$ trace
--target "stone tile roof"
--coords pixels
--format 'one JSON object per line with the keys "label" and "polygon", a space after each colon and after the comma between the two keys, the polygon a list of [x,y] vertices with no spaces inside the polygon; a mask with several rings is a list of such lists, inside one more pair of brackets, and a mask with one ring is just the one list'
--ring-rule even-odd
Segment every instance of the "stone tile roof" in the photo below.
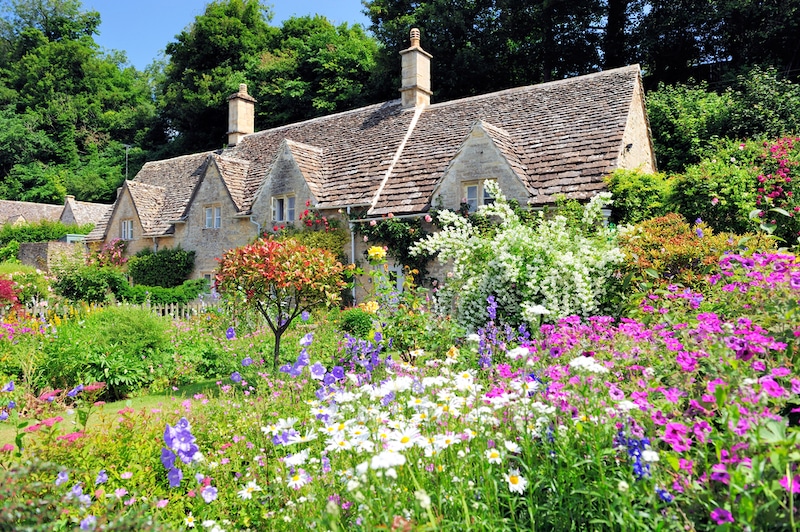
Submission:
{"label": "stone tile roof", "polygon": [[[75,200],[74,197],[67,196],[63,210],[60,218],[62,222],[82,225],[91,223],[96,225],[113,207],[113,205],[79,201]],[[71,215],[69,217],[68,210]]]}
{"label": "stone tile roof", "polygon": [[213,153],[212,157],[220,171],[223,180],[236,206],[239,211],[245,210],[245,206],[247,202],[246,192],[248,171],[251,164],[250,161],[239,159]]}
{"label": "stone tile roof", "polygon": [[57,205],[17,201],[7,200],[0,200],[0,224],[9,223],[24,222],[35,223],[43,220],[58,221],[63,210],[63,205]]}
{"label": "stone tile roof", "polygon": [[315,147],[300,143],[287,140],[286,144],[305,179],[308,184],[310,190],[315,197],[319,198],[323,196],[326,182],[326,176],[325,172],[323,150]]}
{"label": "stone tile roof", "polygon": [[415,212],[425,209],[435,185],[478,119],[491,125],[494,131],[503,131],[506,135],[491,135],[508,158],[513,152],[510,162],[514,171],[524,173],[524,183],[532,193],[531,204],[538,205],[554,202],[554,195],[561,193],[574,198],[585,198],[604,188],[603,177],[613,169],[620,151],[622,138],[639,76],[638,65],[599,73],[432,105],[424,111],[372,213],[377,214]]}

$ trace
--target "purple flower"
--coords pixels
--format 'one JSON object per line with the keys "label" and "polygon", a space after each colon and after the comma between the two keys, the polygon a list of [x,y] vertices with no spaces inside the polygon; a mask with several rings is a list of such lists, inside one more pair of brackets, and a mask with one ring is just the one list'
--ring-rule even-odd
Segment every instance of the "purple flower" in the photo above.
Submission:
{"label": "purple flower", "polygon": [[333,376],[336,380],[341,380],[345,378],[345,374],[344,370],[342,366],[334,366],[331,372]]}
{"label": "purple flower", "polygon": [[81,392],[84,388],[85,387],[81,384],[80,384],[74,388],[67,393],[67,396],[72,397],[76,397],[80,391]]}
{"label": "purple flower", "polygon": [[105,470],[100,470],[98,473],[95,483],[95,485],[103,484],[107,482],[108,480],[108,476]]}
{"label": "purple flower", "polygon": [[161,457],[161,462],[165,469],[170,470],[174,467],[174,462],[175,464],[176,457],[173,451],[166,448],[162,448]]}
{"label": "purple flower", "polygon": [[703,238],[704,234],[701,228],[699,228],[699,227],[694,230],[699,238]]}
{"label": "purple flower", "polygon": [[253,364],[253,360],[250,356],[246,356],[241,362],[241,365],[245,367],[249,366]]}
{"label": "purple flower", "polygon": [[721,525],[727,523],[733,523],[734,521],[732,514],[728,511],[721,508],[717,508],[711,512],[711,518],[716,524]]}
{"label": "purple flower", "polygon": [[310,368],[311,375],[313,379],[319,380],[323,379],[327,371],[325,367],[319,362],[315,362]]}
{"label": "purple flower", "polygon": [[[60,471],[57,476],[57,477],[55,481],[55,485],[58,486],[65,483],[69,480],[69,475],[67,471]],[[76,487],[80,487],[80,484],[76,484]],[[75,489],[74,487],[73,490]]]}
{"label": "purple flower", "polygon": [[96,525],[97,521],[96,517],[92,515],[89,515],[82,520],[81,519],[79,526],[81,530],[89,531],[94,529]]}
{"label": "purple flower", "polygon": [[13,401],[9,401],[8,405],[8,409],[11,410],[15,408],[16,406],[16,402],[12,400]]}
{"label": "purple flower", "polygon": [[309,312],[304,310],[303,312],[302,310],[301,317],[302,321],[306,322],[307,321],[310,319],[310,315]]}
{"label": "purple flower", "polygon": [[229,341],[236,338],[235,331],[234,327],[229,327],[226,331],[226,337]]}
{"label": "purple flower", "polygon": [[306,347],[310,346],[312,344],[313,340],[313,333],[310,333],[310,332],[303,336],[303,337],[299,342],[301,346]]}
{"label": "purple flower", "polygon": [[206,503],[210,503],[217,499],[218,493],[218,489],[212,486],[207,486],[202,490],[201,495]]}
{"label": "purple flower", "polygon": [[310,357],[306,349],[304,348],[303,348],[300,353],[296,362],[297,365],[301,366],[305,366],[309,364],[310,362]]}
{"label": "purple flower", "polygon": [[14,381],[9,381],[0,391],[5,392],[10,392],[14,391],[15,387],[14,385]]}
{"label": "purple flower", "polygon": [[236,383],[240,383],[242,381],[242,377],[240,373],[238,372],[233,372],[230,377],[231,380]]}
{"label": "purple flower", "polygon": [[171,488],[175,488],[179,486],[183,477],[181,469],[174,467],[168,471],[167,476]]}
{"label": "purple flower", "polygon": [[5,421],[8,419],[9,415],[5,410],[1,410],[3,411],[0,411],[0,421]]}

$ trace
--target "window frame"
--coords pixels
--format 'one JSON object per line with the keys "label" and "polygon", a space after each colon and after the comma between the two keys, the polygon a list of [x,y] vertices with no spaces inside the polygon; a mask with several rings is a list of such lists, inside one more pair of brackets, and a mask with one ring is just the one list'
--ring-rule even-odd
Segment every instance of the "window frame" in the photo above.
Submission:
{"label": "window frame", "polygon": [[[471,180],[462,182],[463,202],[469,206],[468,213],[475,213],[480,206],[494,204],[495,198],[490,195],[485,187],[485,184],[490,181],[497,181],[493,178],[486,178],[488,179]],[[475,194],[474,198],[470,198],[470,189],[475,189]]]}
{"label": "window frame", "polygon": [[126,241],[133,241],[133,219],[124,219],[120,221],[120,236],[121,240]]}
{"label": "window frame", "polygon": [[221,206],[215,205],[209,205],[204,207],[204,229],[221,229]]}
{"label": "window frame", "polygon": [[272,222],[288,223],[294,222],[296,213],[297,212],[296,207],[297,203],[295,194],[286,194],[286,195],[274,196],[272,198]]}

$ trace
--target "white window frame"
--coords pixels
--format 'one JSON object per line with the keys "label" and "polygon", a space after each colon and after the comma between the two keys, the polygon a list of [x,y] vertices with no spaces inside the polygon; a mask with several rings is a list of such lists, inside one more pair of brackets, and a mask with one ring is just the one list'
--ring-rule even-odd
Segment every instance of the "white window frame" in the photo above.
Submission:
{"label": "white window frame", "polygon": [[295,220],[296,210],[296,199],[295,195],[291,194],[292,195],[274,196],[272,198],[272,222],[292,222]]}
{"label": "white window frame", "polygon": [[221,206],[208,206],[204,208],[205,220],[204,228],[209,229],[219,229],[221,226]]}
{"label": "white window frame", "polygon": [[120,223],[120,230],[121,240],[125,241],[129,241],[133,240],[133,219],[123,219]]}
{"label": "white window frame", "polygon": [[[473,213],[477,211],[478,207],[494,203],[494,197],[491,196],[485,186],[488,181],[497,181],[493,179],[484,179],[480,180],[466,181],[462,183],[462,186],[464,202],[469,206],[469,212]],[[471,198],[470,194],[471,189],[474,193]]]}

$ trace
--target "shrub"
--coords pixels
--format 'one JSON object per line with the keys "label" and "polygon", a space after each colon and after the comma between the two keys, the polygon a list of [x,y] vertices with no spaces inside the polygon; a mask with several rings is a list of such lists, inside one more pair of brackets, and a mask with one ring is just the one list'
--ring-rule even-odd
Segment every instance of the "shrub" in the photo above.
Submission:
{"label": "shrub", "polygon": [[637,223],[647,219],[665,215],[669,212],[667,205],[670,196],[671,182],[664,173],[646,173],[634,170],[618,169],[607,178],[607,184],[614,200],[610,221],[619,224]]}
{"label": "shrub", "polygon": [[102,303],[110,301],[127,285],[126,277],[117,269],[112,267],[100,267],[81,265],[70,268],[54,268],[56,279],[52,286],[56,293],[74,302],[83,301],[90,303]]}
{"label": "shrub", "polygon": [[173,288],[182,284],[189,276],[194,268],[195,252],[184,250],[179,246],[175,248],[166,248],[153,252],[147,248],[141,251],[128,261],[128,272],[134,284],[155,287]]}
{"label": "shrub", "polygon": [[339,326],[341,330],[359,338],[366,339],[368,334],[372,329],[372,315],[369,313],[359,308],[352,308],[341,312]]}
{"label": "shrub", "polygon": [[468,220],[456,213],[442,211],[439,216],[446,226],[439,232],[426,238],[412,248],[412,252],[437,253],[439,262],[452,261],[452,274],[436,297],[446,312],[452,307],[460,323],[473,330],[486,322],[486,300],[492,295],[497,300],[497,323],[516,323],[521,319],[538,324],[541,314],[546,313],[553,319],[575,313],[588,314],[598,311],[604,303],[612,273],[623,257],[615,242],[613,230],[601,225],[601,207],[610,200],[608,192],[598,195],[584,208],[581,224],[570,225],[564,216],[557,215],[550,219],[541,218],[536,226],[526,225],[514,213],[495,184],[491,194],[497,199],[493,205],[481,207],[478,212],[501,219],[497,233],[490,237],[478,234]]}
{"label": "shrub", "polygon": [[204,279],[185,280],[181,285],[170,288],[166,288],[159,286],[145,286],[139,285],[131,286],[127,283],[121,287],[117,295],[120,300],[136,304],[140,304],[148,302],[155,304],[186,303],[194,300],[202,293],[208,290],[208,281]]}
{"label": "shrub", "polygon": [[90,313],[82,320],[67,320],[57,328],[57,335],[43,345],[46,355],[37,384],[39,388],[47,387],[67,389],[83,383],[107,382],[106,392],[112,399],[118,399],[148,386],[158,379],[171,376],[173,372],[173,364],[167,350],[169,346],[166,320],[145,309],[124,306],[104,308]]}
{"label": "shrub", "polygon": [[40,301],[47,297],[49,289],[49,285],[43,274],[36,269],[30,266],[26,266],[18,263],[0,263],[0,276],[5,276],[14,281],[17,294],[20,304],[25,305],[29,304],[35,301]]}
{"label": "shrub", "polygon": [[622,275],[630,275],[635,284],[640,284],[647,288],[651,285],[663,286],[677,284],[694,288],[704,285],[709,274],[716,270],[719,259],[726,252],[746,247],[752,249],[771,249],[775,244],[763,235],[722,233],[715,233],[703,220],[690,225],[676,212],[667,215],[642,222],[632,227],[620,231],[619,239],[620,247],[625,255],[625,261],[621,266]]}
{"label": "shrub", "polygon": [[45,242],[58,240],[68,234],[88,234],[93,227],[93,224],[78,225],[66,225],[59,221],[44,220],[39,222],[16,224],[7,223],[0,226],[0,246],[5,246],[14,239],[20,243]]}
{"label": "shrub", "polygon": [[15,240],[11,240],[4,246],[0,248],[0,261],[5,262],[19,262],[18,257],[20,246],[19,242]]}

